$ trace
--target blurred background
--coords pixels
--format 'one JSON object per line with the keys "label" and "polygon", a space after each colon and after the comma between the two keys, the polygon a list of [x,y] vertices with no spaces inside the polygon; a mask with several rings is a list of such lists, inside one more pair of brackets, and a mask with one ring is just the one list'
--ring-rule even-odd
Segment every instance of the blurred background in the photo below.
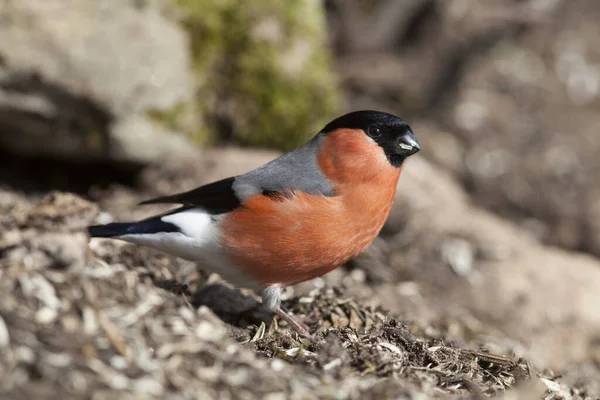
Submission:
{"label": "blurred background", "polygon": [[[93,5],[85,1],[47,1],[4,1],[0,16],[0,143],[4,164],[2,180],[36,189],[58,187],[84,192],[90,185],[131,178],[122,172],[175,155],[190,154],[190,147],[237,145],[288,150],[304,142],[331,119],[348,110],[377,108],[400,115],[412,124],[425,148],[420,155],[454,176],[478,204],[518,223],[549,244],[600,255],[600,180],[596,179],[599,74],[596,19],[600,12],[594,1],[510,0],[485,3],[467,0],[335,1],[300,1],[287,5],[275,1],[246,5],[233,1],[106,1]],[[70,162],[87,166],[97,173],[80,174],[81,168],[66,167],[34,184],[36,173],[49,173],[48,167]]]}
{"label": "blurred background", "polygon": [[[484,343],[488,348],[530,359],[539,369],[553,368],[573,377],[570,382],[585,382],[587,392],[600,397],[598,366],[600,359],[600,152],[600,4],[593,0],[299,0],[295,1],[187,0],[3,0],[0,5],[0,227],[4,232],[0,250],[5,267],[38,250],[46,255],[48,264],[74,265],[81,256],[56,255],[59,247],[31,244],[51,228],[36,223],[40,214],[57,224],[59,213],[75,214],[92,208],[83,220],[108,221],[149,215],[151,208],[134,208],[139,200],[192,187],[254,167],[305,142],[334,117],[356,109],[376,109],[399,115],[410,124],[424,149],[406,165],[393,214],[380,237],[364,256],[325,278],[325,283],[344,286],[352,296],[374,298],[396,316],[442,325],[466,346],[492,331],[504,339]],[[79,200],[49,200],[55,212],[35,205],[55,190],[74,193],[98,205],[80,205]],[[118,258],[123,250],[117,247],[102,254],[108,265]],[[15,302],[0,305],[0,315],[16,315]],[[65,232],[75,235],[85,223],[70,223]],[[40,305],[23,294],[23,303],[34,312]],[[13,292],[18,272],[1,289]],[[173,271],[173,260],[164,264]],[[147,264],[143,256],[136,263]]]}

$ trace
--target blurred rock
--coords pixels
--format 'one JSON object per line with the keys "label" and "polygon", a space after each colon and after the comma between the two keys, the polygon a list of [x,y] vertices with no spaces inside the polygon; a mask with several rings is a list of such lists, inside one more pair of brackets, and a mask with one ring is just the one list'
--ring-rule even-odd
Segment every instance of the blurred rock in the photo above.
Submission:
{"label": "blurred rock", "polygon": [[[568,363],[585,360],[600,334],[600,291],[600,261],[586,255],[545,247],[526,231],[470,204],[465,194],[447,173],[417,157],[408,161],[399,185],[397,201],[391,218],[386,229],[389,235],[396,231],[396,236],[388,237],[389,246],[404,254],[391,267],[403,271],[405,280],[417,282],[434,315],[451,315],[458,306],[526,345],[528,358],[540,366],[565,367]],[[471,267],[459,275],[453,271],[442,251],[453,238],[469,242]],[[402,304],[391,300],[383,304],[391,309],[402,310]],[[405,236],[414,238],[408,246],[404,243]]]}
{"label": "blurred rock", "polygon": [[465,146],[461,141],[448,130],[441,129],[434,124],[425,120],[410,120],[410,125],[417,134],[422,148],[419,156],[423,156],[439,165],[448,172],[459,176],[463,174],[466,168],[465,163]]}
{"label": "blurred rock", "polygon": [[[509,40],[497,46],[485,62],[469,65],[457,96],[456,109],[463,108],[465,104],[475,104],[485,112],[479,125],[468,127],[456,119],[457,133],[465,149],[465,167],[459,176],[467,185],[476,202],[493,211],[510,218],[539,235],[544,242],[575,250],[582,250],[600,256],[600,218],[596,209],[600,201],[600,181],[595,177],[600,166],[597,155],[600,150],[600,142],[595,128],[600,122],[598,110],[600,99],[597,95],[598,63],[600,55],[595,42],[600,30],[596,24],[582,22],[581,15],[595,22],[600,15],[600,10],[594,2],[572,2],[567,8],[571,11],[561,14],[561,29],[557,31],[551,23],[532,30],[518,40]],[[589,75],[595,75],[595,82],[588,82]],[[573,80],[578,82],[575,88],[570,86]]]}
{"label": "blurred rock", "polygon": [[293,3],[188,1],[181,0],[88,2],[83,0],[59,0],[51,2],[25,0],[0,4],[0,147],[16,153],[79,160],[115,160],[143,164],[175,156],[190,157],[191,141],[202,144],[214,140],[290,149],[303,142],[337,114],[339,101],[336,80],[331,70],[323,11],[320,1],[308,0]]}
{"label": "blurred rock", "polygon": [[188,41],[183,31],[173,22],[166,19],[157,7],[136,5],[140,2],[111,0],[102,2],[91,2],[80,0],[62,0],[47,2],[26,0],[3,2],[0,8],[0,146],[14,152],[79,160],[104,159],[146,163],[174,153],[185,154],[188,147],[181,138],[173,138],[166,128],[152,122],[153,114],[168,113],[185,105],[191,106],[193,99],[193,78],[189,68]]}

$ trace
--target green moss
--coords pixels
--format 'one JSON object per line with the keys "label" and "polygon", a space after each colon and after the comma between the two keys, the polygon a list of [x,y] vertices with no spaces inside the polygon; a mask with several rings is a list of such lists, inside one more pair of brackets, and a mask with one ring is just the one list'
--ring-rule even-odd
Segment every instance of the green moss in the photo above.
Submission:
{"label": "green moss", "polygon": [[241,144],[272,147],[287,150],[304,142],[337,113],[339,101],[338,90],[332,73],[325,37],[323,15],[320,3],[311,1],[246,0],[174,0],[183,14],[183,23],[190,36],[196,75],[199,82],[197,106],[215,130],[219,130],[219,139],[230,139]]}
{"label": "green moss", "polygon": [[193,104],[181,102],[171,108],[164,110],[149,110],[147,113],[148,117],[155,123],[160,125],[168,130],[182,132],[186,132],[193,141],[199,144],[205,144],[211,139],[207,128],[201,128],[202,124],[200,123],[195,115],[195,108]]}
{"label": "green moss", "polygon": [[186,108],[189,106],[184,103],[180,102],[174,106],[170,109],[164,110],[149,110],[148,115],[152,121],[158,123],[167,128],[171,130],[176,130],[181,128],[180,122],[186,112]]}

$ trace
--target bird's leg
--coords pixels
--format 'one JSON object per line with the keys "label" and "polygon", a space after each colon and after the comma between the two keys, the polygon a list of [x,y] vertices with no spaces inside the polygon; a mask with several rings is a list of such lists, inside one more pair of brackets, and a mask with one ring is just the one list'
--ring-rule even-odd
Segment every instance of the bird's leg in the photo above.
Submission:
{"label": "bird's leg", "polygon": [[301,335],[305,337],[310,338],[311,336],[307,326],[304,324],[296,320],[291,313],[282,305],[274,312],[279,316],[288,323],[288,325],[298,332]]}
{"label": "bird's leg", "polygon": [[303,324],[295,319],[291,313],[281,303],[281,286],[275,284],[263,288],[259,293],[263,299],[263,303],[267,309],[273,311],[285,321],[287,322],[289,326],[305,337],[311,337],[308,328]]}

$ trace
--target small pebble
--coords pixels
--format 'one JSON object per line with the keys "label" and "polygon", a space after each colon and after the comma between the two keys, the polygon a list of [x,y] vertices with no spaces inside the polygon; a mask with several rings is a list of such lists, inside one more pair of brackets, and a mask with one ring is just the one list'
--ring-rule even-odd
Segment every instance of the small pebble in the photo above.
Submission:
{"label": "small pebble", "polygon": [[271,367],[274,371],[278,372],[283,370],[284,368],[284,363],[282,360],[278,359],[274,359],[271,363]]}
{"label": "small pebble", "polygon": [[127,360],[124,357],[120,356],[114,356],[110,358],[110,363],[113,368],[120,370],[127,368],[128,364]]}
{"label": "small pebble", "polygon": [[29,363],[30,364],[35,362],[36,357],[34,352],[31,348],[24,346],[19,346],[15,351],[16,358],[20,361],[25,363]]}
{"label": "small pebble", "polygon": [[6,325],[1,316],[0,319],[0,348],[7,347],[10,343],[10,336]]}
{"label": "small pebble", "polygon": [[37,311],[37,312],[35,316],[36,321],[41,324],[47,324],[51,323],[56,319],[57,315],[57,311],[49,307],[44,307]]}

